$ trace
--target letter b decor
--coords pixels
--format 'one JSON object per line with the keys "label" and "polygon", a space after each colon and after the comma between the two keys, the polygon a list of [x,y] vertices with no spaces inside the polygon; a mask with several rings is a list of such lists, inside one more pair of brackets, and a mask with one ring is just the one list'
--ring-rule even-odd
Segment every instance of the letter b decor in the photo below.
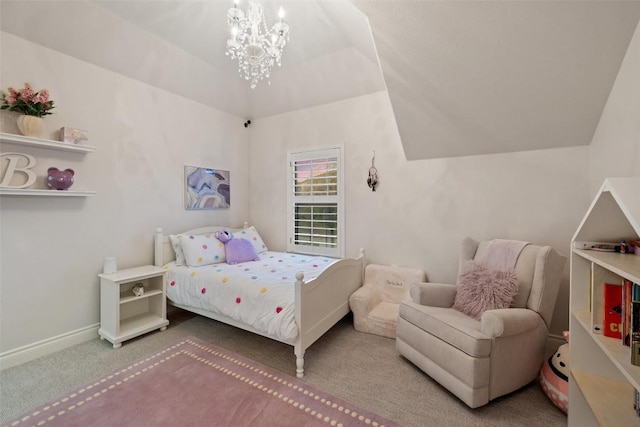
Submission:
{"label": "letter b decor", "polygon": [[[31,155],[20,153],[0,153],[0,172],[3,180],[0,183],[0,188],[25,188],[31,186],[35,181],[37,177],[35,172],[31,170],[37,163],[35,158]],[[13,177],[16,172],[23,173],[26,179],[23,184],[11,184]]]}

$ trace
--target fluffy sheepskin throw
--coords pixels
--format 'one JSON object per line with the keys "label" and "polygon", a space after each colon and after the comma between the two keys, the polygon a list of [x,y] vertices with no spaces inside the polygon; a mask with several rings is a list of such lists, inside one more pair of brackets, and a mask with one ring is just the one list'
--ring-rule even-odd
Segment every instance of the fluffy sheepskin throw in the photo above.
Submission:
{"label": "fluffy sheepskin throw", "polygon": [[504,308],[508,308],[517,292],[518,286],[518,281],[513,271],[503,272],[489,269],[474,261],[468,261],[465,265],[458,278],[457,291],[454,301],[453,308],[480,321],[483,312],[487,310]]}

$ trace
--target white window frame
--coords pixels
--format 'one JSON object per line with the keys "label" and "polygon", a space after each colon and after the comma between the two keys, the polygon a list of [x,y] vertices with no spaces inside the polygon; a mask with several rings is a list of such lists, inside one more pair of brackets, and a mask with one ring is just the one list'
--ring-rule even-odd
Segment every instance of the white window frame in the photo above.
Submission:
{"label": "white window frame", "polygon": [[[345,217],[344,188],[344,149],[342,145],[302,150],[289,151],[287,161],[288,168],[287,179],[287,251],[306,254],[321,255],[338,258],[344,258],[345,249],[345,235],[344,231]],[[295,243],[295,207],[297,203],[337,203],[337,243],[335,248],[300,244]],[[321,159],[322,158],[337,157],[338,168],[337,173],[337,196],[295,196],[294,191],[294,162],[302,160]]]}

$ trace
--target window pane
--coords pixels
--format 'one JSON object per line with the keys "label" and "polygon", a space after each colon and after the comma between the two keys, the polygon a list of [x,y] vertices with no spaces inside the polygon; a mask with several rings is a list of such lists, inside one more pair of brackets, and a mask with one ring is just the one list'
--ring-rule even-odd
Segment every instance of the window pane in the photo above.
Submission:
{"label": "window pane", "polygon": [[338,166],[337,157],[322,158],[307,160],[299,160],[294,162],[294,194],[297,196],[337,195],[338,191],[337,182],[337,170]]}
{"label": "window pane", "polygon": [[337,203],[323,204],[301,203],[296,203],[294,207],[294,219],[295,223],[294,240],[294,244],[304,244],[323,247],[337,247],[338,215],[338,208]]}

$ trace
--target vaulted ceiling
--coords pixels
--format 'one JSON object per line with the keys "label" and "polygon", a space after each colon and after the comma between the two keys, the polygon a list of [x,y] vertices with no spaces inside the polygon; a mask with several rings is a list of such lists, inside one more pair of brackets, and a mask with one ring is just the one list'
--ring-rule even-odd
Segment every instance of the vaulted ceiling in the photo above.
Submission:
{"label": "vaulted ceiling", "polygon": [[640,1],[505,1],[333,0],[263,1],[269,24],[275,22],[277,7],[284,6],[292,37],[284,52],[282,67],[273,71],[270,85],[262,81],[254,91],[237,73],[237,64],[223,54],[227,37],[226,12],[233,1],[220,0],[22,1],[4,0],[0,3],[0,30],[242,117],[259,118],[386,90],[389,94],[407,160],[473,155],[589,144],[640,16]]}
{"label": "vaulted ceiling", "polygon": [[407,159],[433,158],[585,145],[590,142],[640,16],[640,1],[355,1],[369,19]]}

